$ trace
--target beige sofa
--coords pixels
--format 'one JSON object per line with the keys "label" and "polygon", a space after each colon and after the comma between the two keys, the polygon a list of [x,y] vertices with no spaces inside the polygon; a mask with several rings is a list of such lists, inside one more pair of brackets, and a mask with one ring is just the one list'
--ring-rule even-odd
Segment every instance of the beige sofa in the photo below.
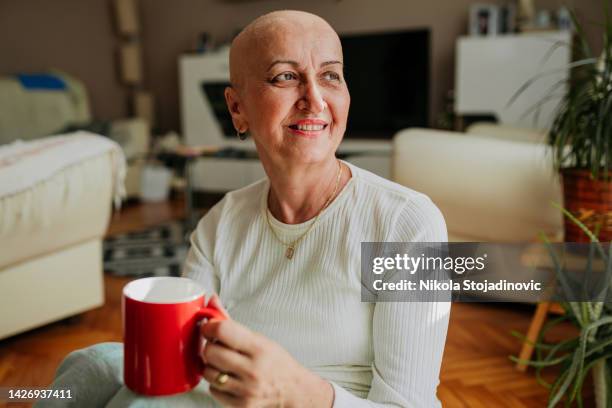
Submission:
{"label": "beige sofa", "polygon": [[[102,257],[102,239],[108,225],[113,198],[120,199],[122,194],[121,178],[125,173],[125,164],[121,149],[106,138],[83,134],[40,139],[34,142],[0,146],[0,221],[0,339],[101,305],[104,301]],[[16,180],[14,188],[7,188],[16,174],[22,174],[25,181]]]}
{"label": "beige sofa", "polygon": [[[65,84],[65,89],[26,89],[15,76],[0,76],[0,145],[17,140],[31,140],[58,133],[67,127],[88,126],[92,121],[87,91],[82,82],[65,73],[49,72],[50,77],[57,79]],[[146,120],[135,118],[115,120],[109,123],[107,135],[121,146],[128,161],[126,180],[126,189],[129,197],[137,197],[140,189],[140,176],[150,144],[150,131]]]}
{"label": "beige sofa", "polygon": [[562,233],[562,216],[550,203],[561,203],[561,188],[557,175],[553,170],[550,148],[544,142],[544,136],[541,132],[489,125],[476,125],[464,133],[415,128],[401,131],[394,137],[392,177],[397,182],[427,194],[441,210],[446,220],[450,241],[503,242],[527,242],[537,240],[539,232],[544,232],[550,236],[560,238]]}

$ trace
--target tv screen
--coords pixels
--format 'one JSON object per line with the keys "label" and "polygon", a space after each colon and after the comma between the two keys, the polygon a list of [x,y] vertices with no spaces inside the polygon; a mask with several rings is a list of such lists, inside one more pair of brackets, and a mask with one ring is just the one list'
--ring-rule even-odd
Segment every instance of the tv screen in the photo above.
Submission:
{"label": "tv screen", "polygon": [[391,139],[398,130],[410,127],[424,127],[428,125],[429,79],[429,29],[418,30],[342,35],[341,39],[344,55],[344,66],[345,76],[351,96],[351,105],[345,138]]}

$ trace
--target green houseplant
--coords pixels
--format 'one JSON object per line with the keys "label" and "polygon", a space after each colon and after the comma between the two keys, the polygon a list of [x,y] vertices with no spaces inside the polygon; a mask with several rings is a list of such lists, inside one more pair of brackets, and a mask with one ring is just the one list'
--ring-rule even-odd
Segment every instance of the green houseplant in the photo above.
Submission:
{"label": "green houseplant", "polygon": [[[601,241],[612,241],[612,22],[607,2],[604,0],[604,23],[600,25],[603,39],[603,51],[600,57],[594,56],[587,42],[583,28],[578,21],[574,12],[570,11],[575,27],[574,56],[576,60],[567,66],[570,71],[570,78],[553,86],[550,91],[535,107],[535,109],[554,97],[553,93],[563,86],[567,85],[567,89],[558,107],[551,127],[548,134],[548,143],[552,147],[555,167],[562,175],[564,195],[564,207],[592,231],[599,230],[598,235]],[[569,242],[589,242],[589,238],[576,224],[565,218],[565,240]],[[510,104],[529,86],[547,73],[545,72],[527,81],[511,99]],[[555,43],[551,51],[560,45]]]}
{"label": "green houseplant", "polygon": [[[566,406],[575,403],[580,407],[584,406],[582,392],[584,381],[590,372],[593,376],[597,408],[612,408],[612,304],[608,300],[612,294],[612,242],[603,244],[597,238],[588,228],[568,211],[559,207],[570,221],[583,231],[591,242],[584,272],[585,277],[593,276],[592,266],[596,258],[603,260],[604,273],[601,280],[602,284],[597,286],[597,292],[592,301],[578,302],[571,301],[561,302],[565,314],[548,322],[542,330],[535,344],[536,356],[533,360],[522,363],[535,367],[538,381],[550,389],[548,407],[553,408],[565,398]],[[554,343],[545,342],[544,337],[548,331],[563,322],[570,322],[577,327],[579,332],[577,336]],[[557,278],[564,292],[569,291],[567,283],[568,276],[561,261],[546,236],[541,236],[549,251],[555,270]],[[551,367],[559,367],[559,374],[551,385],[542,380],[541,371]],[[525,341],[523,334],[512,333]],[[565,293],[568,300],[573,298],[572,294]],[[517,357],[510,357],[513,361],[518,362]]]}
{"label": "green houseplant", "polygon": [[[603,36],[604,44],[602,56],[598,59],[593,56],[585,38],[583,29],[572,12],[577,34],[578,55],[586,65],[577,65],[567,93],[562,102],[549,133],[549,144],[553,147],[556,166],[561,169],[563,181],[565,207],[591,230],[600,229],[599,238],[603,241],[612,241],[612,62],[612,23],[606,1],[604,2],[605,20],[603,27]],[[565,221],[566,241],[589,241],[587,237],[576,224],[567,219]]]}

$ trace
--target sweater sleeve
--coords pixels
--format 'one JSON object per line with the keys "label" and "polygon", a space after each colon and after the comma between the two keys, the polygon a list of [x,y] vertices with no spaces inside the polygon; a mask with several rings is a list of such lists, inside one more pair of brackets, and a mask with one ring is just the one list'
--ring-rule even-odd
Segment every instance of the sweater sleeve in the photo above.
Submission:
{"label": "sweater sleeve", "polygon": [[197,280],[205,289],[206,296],[208,297],[214,293],[219,293],[220,283],[218,272],[214,264],[214,247],[216,239],[217,230],[221,214],[224,200],[212,208],[200,221],[190,237],[190,248],[182,270],[182,276]]}
{"label": "sweater sleeve", "polygon": [[[357,397],[336,384],[332,383],[335,393],[334,408],[399,407],[437,407],[441,406],[436,395],[450,312],[450,302],[379,302],[375,305],[373,319],[373,338],[374,360],[372,367],[372,381],[367,400]],[[414,201],[410,201],[399,213],[393,231],[388,238],[392,242],[447,242],[447,234],[444,219],[436,206],[424,196]]]}

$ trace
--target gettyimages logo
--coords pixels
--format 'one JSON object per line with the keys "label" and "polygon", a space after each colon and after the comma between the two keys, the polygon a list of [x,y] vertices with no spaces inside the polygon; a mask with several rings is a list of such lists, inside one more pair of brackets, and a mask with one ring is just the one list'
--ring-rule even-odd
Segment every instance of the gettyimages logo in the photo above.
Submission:
{"label": "gettyimages logo", "polygon": [[602,301],[601,297],[612,297],[612,293],[602,295],[598,287],[606,279],[605,268],[585,282],[584,271],[588,261],[584,255],[589,252],[589,244],[578,244],[564,243],[548,245],[533,243],[503,244],[487,243],[391,243],[372,242],[361,244],[361,264],[362,301],[372,302],[385,301],[424,301],[535,302],[548,300],[561,301],[586,301],[596,299]]}
{"label": "gettyimages logo", "polygon": [[417,258],[405,253],[403,254],[395,254],[395,257],[377,257],[373,259],[372,273],[380,275],[390,270],[404,270],[414,275],[418,271],[431,271],[440,270],[451,271],[458,274],[462,274],[467,271],[477,270],[481,271],[485,269],[486,253],[481,256],[473,257],[458,257],[454,258],[450,256],[443,257],[439,256],[426,256],[423,252]]}

